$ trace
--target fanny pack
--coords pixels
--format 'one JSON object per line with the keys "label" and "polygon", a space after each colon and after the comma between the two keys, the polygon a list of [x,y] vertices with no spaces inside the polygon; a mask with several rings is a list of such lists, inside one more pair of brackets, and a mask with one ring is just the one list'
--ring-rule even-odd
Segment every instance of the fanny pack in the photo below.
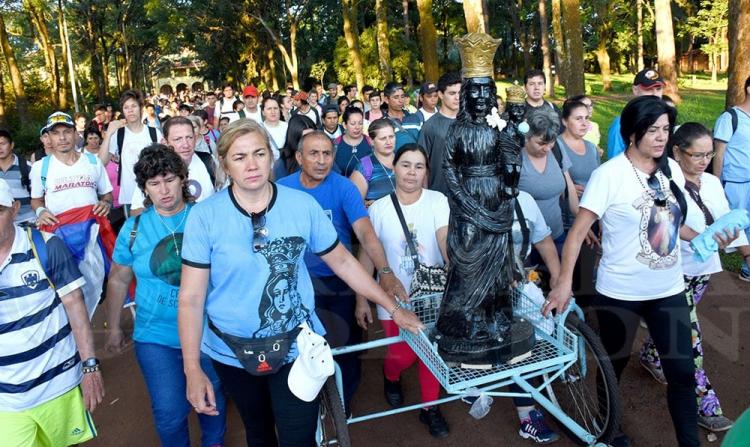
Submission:
{"label": "fanny pack", "polygon": [[237,359],[248,373],[255,376],[263,376],[275,373],[285,365],[288,354],[302,327],[297,327],[291,331],[273,336],[261,338],[247,338],[230,335],[220,331],[209,318],[208,323],[209,328],[233,351]]}

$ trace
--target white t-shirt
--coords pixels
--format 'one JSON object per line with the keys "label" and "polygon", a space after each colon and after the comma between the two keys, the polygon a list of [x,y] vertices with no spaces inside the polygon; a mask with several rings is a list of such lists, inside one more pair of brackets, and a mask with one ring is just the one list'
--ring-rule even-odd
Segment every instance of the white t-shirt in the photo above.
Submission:
{"label": "white t-shirt", "polygon": [[[214,194],[214,188],[205,165],[197,155],[193,154],[188,170],[188,190],[198,203]],[[144,207],[144,196],[140,188],[135,188],[132,196],[131,209],[139,209]]]}
{"label": "white t-shirt", "polygon": [[[416,240],[419,262],[429,266],[443,266],[444,262],[436,236],[436,231],[448,225],[450,210],[446,196],[437,191],[423,189],[420,197],[414,204],[401,206],[407,226]],[[389,266],[393,269],[394,273],[408,291],[414,271],[414,266],[404,233],[390,195],[386,195],[372,204],[368,210],[375,232],[383,246]],[[390,316],[387,310],[378,305],[378,318],[382,320],[391,320]]]}
{"label": "white t-shirt", "polygon": [[520,191],[516,199],[519,203],[529,232],[529,240],[526,253],[520,254],[522,248],[523,240],[523,234],[517,215],[514,209],[514,222],[512,228],[512,238],[516,255],[523,260],[529,255],[534,244],[541,242],[546,237],[551,235],[551,229],[546,223],[540,209],[532,196],[524,191]]}
{"label": "white t-shirt", "polygon": [[30,171],[30,176],[32,189],[31,198],[44,198],[46,207],[52,214],[56,215],[71,209],[94,204],[99,200],[99,196],[111,192],[112,187],[106,171],[98,157],[80,154],[79,159],[72,165],[67,165],[61,162],[53,155],[51,155],[44,187],[41,179],[43,163],[41,160],[33,164]]}
{"label": "white t-shirt", "polygon": [[[701,178],[700,198],[708,209],[715,220],[730,212],[730,208],[720,181],[716,176],[704,172]],[[694,257],[694,252],[690,244],[683,241],[681,245],[682,266],[684,274],[688,276],[698,276],[716,273],[722,271],[721,261],[718,253],[714,253],[706,262],[698,262]],[[699,234],[707,228],[704,215],[699,206],[685,189],[684,195],[688,204],[688,211],[685,224]],[[749,244],[745,232],[739,231],[740,236],[728,246],[727,252],[736,247]]]}
{"label": "white t-shirt", "polygon": [[233,104],[237,99],[236,97],[228,98],[222,96],[217,102],[214,109],[214,116],[216,120],[217,124],[219,119],[223,116],[233,113]]}
{"label": "white t-shirt", "polygon": [[[149,128],[144,125],[140,133],[134,133],[126,126],[121,155],[120,165],[121,173],[120,188],[118,202],[122,204],[130,204],[130,200],[136,187],[135,182],[134,166],[138,159],[142,149],[152,144]],[[118,154],[117,131],[110,137],[109,150],[110,154]],[[156,128],[157,143],[162,140],[162,132]]]}
{"label": "white t-shirt", "polygon": [[[669,181],[660,171],[657,176],[663,186],[668,202],[666,207],[654,207],[654,198],[647,184],[648,174],[638,171],[640,183],[633,167],[624,154],[620,154],[594,170],[584,192],[580,205],[599,216],[603,232],[602,246],[603,254],[598,270],[596,290],[607,297],[629,301],[640,301],[668,297],[682,292],[685,288],[680,255],[680,244],[679,232],[681,214],[675,198],[669,189]],[[669,164],[673,179],[680,188],[684,187],[684,177],[677,163],[669,158]]]}
{"label": "white t-shirt", "polygon": [[279,153],[280,149],[284,147],[286,140],[286,136],[288,125],[285,121],[279,121],[276,126],[271,126],[264,122],[263,124],[265,128],[268,132],[273,141],[272,147],[274,155],[274,160],[278,159],[280,154]]}
{"label": "white t-shirt", "polygon": [[238,114],[241,118],[244,113],[244,118],[250,119],[255,121],[260,124],[262,124],[263,123],[261,110],[260,111],[260,107],[258,107],[256,111],[257,112],[251,112],[246,108],[239,112],[238,113]]}
{"label": "white t-shirt", "polygon": [[423,115],[424,119],[425,122],[437,113],[438,113],[438,108],[436,107],[434,112],[430,112],[426,111],[423,107],[418,109],[421,111]]}

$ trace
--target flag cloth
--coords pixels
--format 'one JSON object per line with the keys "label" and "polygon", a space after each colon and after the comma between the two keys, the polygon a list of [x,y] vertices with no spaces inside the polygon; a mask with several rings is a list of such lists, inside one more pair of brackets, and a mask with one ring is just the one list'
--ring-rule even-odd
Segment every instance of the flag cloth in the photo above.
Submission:
{"label": "flag cloth", "polygon": [[82,289],[84,299],[90,320],[92,318],[102,293],[103,283],[110,269],[116,236],[107,218],[93,214],[93,206],[84,206],[66,211],[55,216],[60,221],[53,225],[41,225],[39,229],[56,235],[66,244],[77,264],[86,282]]}

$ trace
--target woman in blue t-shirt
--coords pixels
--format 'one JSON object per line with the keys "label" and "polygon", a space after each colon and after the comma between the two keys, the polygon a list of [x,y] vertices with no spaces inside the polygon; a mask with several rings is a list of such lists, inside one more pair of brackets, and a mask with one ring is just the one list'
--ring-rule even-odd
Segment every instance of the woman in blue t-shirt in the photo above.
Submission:
{"label": "woman in blue t-shirt", "polygon": [[362,157],[368,156],[373,152],[369,140],[363,133],[364,114],[358,107],[350,106],[344,111],[343,118],[345,129],[345,133],[335,140],[336,149],[334,165],[337,172],[346,177],[350,177]]}
{"label": "woman in blue t-shirt", "polygon": [[[184,226],[194,202],[186,186],[187,169],[180,157],[172,150],[162,144],[153,144],[142,151],[134,169],[137,185],[144,192],[146,209],[141,215],[128,218],[120,232],[116,243],[107,291],[108,330],[106,346],[110,352],[121,352],[125,339],[120,323],[121,313],[131,280],[136,279],[135,298],[137,302],[134,334],[135,352],[151,398],[154,421],[162,446],[189,446],[188,416],[192,406],[186,398],[186,385],[177,327],[177,302],[181,271],[181,254]],[[199,414],[203,446],[223,445],[225,426],[225,401],[221,392],[217,392],[215,405],[218,413],[214,415]],[[204,355],[199,360],[214,387],[218,389],[220,383],[208,357]]]}
{"label": "woman in blue t-shirt", "polygon": [[[314,332],[324,335],[324,329],[316,313],[314,290],[303,258],[307,249],[317,255],[356,292],[385,307],[399,327],[414,331],[423,326],[414,314],[405,310],[383,291],[339,241],[331,220],[311,195],[271,182],[272,156],[267,134],[261,125],[251,120],[239,120],[229,125],[219,141],[218,151],[223,169],[232,180],[231,185],[195,207],[187,221],[182,256],[183,266],[179,302],[180,337],[188,386],[188,398],[199,414],[215,414],[213,385],[199,360],[201,350],[210,356],[224,388],[234,401],[245,426],[247,445],[313,445],[318,418],[318,393],[325,380],[325,372],[303,370],[302,381],[289,374],[299,353],[296,341],[299,325],[305,324]],[[260,344],[267,346],[266,350],[247,347]]]}
{"label": "woman in blue t-shirt", "polygon": [[369,127],[369,135],[371,139],[373,152],[371,155],[361,158],[350,178],[360,192],[367,206],[379,199],[389,194],[395,190],[395,178],[393,170],[393,164],[395,145],[395,129],[393,123],[386,117],[372,122]]}

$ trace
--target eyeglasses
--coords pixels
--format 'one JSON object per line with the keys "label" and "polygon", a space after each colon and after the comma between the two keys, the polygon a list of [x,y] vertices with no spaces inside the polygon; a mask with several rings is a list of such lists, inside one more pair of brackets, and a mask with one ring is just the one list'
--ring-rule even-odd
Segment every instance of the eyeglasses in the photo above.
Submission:
{"label": "eyeglasses", "polygon": [[649,177],[647,181],[648,187],[653,191],[655,195],[654,200],[654,205],[658,207],[665,207],[667,204],[667,197],[665,192],[662,188],[661,182],[660,181],[655,174]]}
{"label": "eyeglasses", "polygon": [[699,153],[691,153],[683,150],[684,153],[689,156],[692,160],[697,162],[702,160],[705,159],[709,161],[713,159],[716,154],[715,152]]}
{"label": "eyeglasses", "polygon": [[252,213],[251,216],[253,228],[253,251],[257,253],[265,248],[268,242],[268,230],[265,225],[266,221],[265,217],[265,213],[262,214],[258,213]]}

